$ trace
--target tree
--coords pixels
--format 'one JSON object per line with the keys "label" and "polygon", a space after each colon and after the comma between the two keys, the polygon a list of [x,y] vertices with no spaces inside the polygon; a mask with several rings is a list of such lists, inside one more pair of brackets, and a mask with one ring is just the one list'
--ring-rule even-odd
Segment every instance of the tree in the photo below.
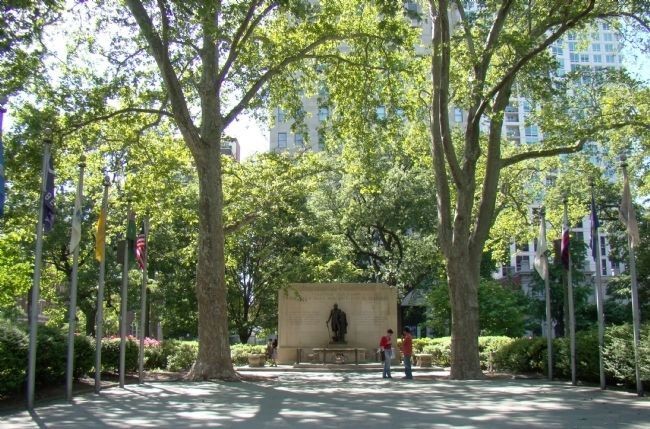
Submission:
{"label": "tree", "polygon": [[[535,96],[550,91],[555,64],[547,49],[568,31],[584,28],[597,19],[632,17],[647,29],[648,5],[635,2],[588,1],[568,2],[543,1],[526,3],[509,0],[472,3],[471,10],[465,10],[466,3],[461,1],[429,0],[432,23],[430,115],[431,150],[437,195],[438,237],[446,261],[452,314],[452,352],[451,379],[469,379],[482,377],[478,352],[479,316],[478,290],[480,265],[484,247],[494,220],[501,171],[526,160],[578,152],[588,140],[596,139],[604,129],[596,127],[575,127],[572,132],[560,136],[551,134],[539,146],[523,147],[508,153],[502,151],[502,129],[504,112],[517,83],[528,90],[526,95]],[[453,135],[449,120],[449,113],[452,106],[460,106],[468,113],[461,136]],[[481,125],[489,122],[484,132]],[[632,120],[637,115],[631,110]]]}
{"label": "tree", "polygon": [[[134,21],[118,18],[120,10],[112,17],[129,34],[114,46],[115,59],[119,66],[138,71],[138,53],[146,49],[155,61],[162,84],[158,93],[162,98],[154,109],[151,98],[146,107],[128,106],[130,111],[150,111],[172,119],[178,128],[193,158],[197,171],[199,186],[199,220],[196,286],[198,308],[199,348],[197,360],[188,376],[193,379],[219,378],[228,379],[237,378],[230,359],[226,302],[222,165],[220,157],[221,142],[227,127],[244,111],[261,106],[272,78],[296,79],[300,77],[300,62],[307,57],[335,51],[343,40],[358,38],[367,41],[366,48],[383,43],[384,33],[367,34],[366,30],[376,29],[377,8],[370,4],[359,8],[355,1],[323,2],[317,6],[307,1],[274,1],[196,2],[127,0],[126,4],[142,37],[133,38]],[[361,21],[367,22],[366,28],[351,25]],[[133,49],[129,52],[121,51],[125,47]],[[380,21],[390,20],[389,14]]]}

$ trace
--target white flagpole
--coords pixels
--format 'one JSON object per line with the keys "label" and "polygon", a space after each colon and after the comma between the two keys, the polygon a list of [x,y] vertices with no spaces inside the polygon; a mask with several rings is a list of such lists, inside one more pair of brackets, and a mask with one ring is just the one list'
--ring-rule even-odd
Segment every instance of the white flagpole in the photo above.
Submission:
{"label": "white flagpole", "polygon": [[[104,232],[104,239],[101,250],[103,257],[100,262],[98,287],[97,296],[96,327],[95,340],[96,344],[95,361],[95,385],[94,387],[95,393],[99,394],[101,390],[101,353],[103,333],[103,310],[105,279],[105,262],[106,258],[105,249],[105,230]],[[107,221],[108,198],[108,189],[110,185],[110,179],[105,175],[103,183],[104,189],[102,201],[102,208],[100,214],[105,212]]]}
{"label": "white flagpole", "polygon": [[[632,312],[633,316],[633,330],[634,348],[635,370],[637,392],[638,396],[644,396],[644,392],[640,369],[640,358],[639,354],[640,336],[640,315],[635,257],[635,250],[633,244],[632,236],[627,232],[628,240],[629,262],[631,285]],[[629,187],[625,160],[623,158],[622,169],[625,185]],[[631,206],[631,201],[628,202]],[[629,217],[627,222],[630,222]]]}
{"label": "white flagpole", "polygon": [[144,232],[145,248],[143,260],[141,295],[140,329],[139,358],[139,384],[145,383],[143,374],[144,368],[144,348],[146,313],[146,290],[148,278],[147,267],[148,255],[149,251],[148,247],[149,227],[149,223],[148,218],[144,218]]}
{"label": "white flagpole", "polygon": [[[66,379],[66,398],[68,402],[72,402],[72,396],[74,364],[74,340],[77,298],[78,267],[79,249],[79,243],[77,242],[73,250],[73,264],[69,298],[68,341]],[[80,169],[78,186],[72,222],[74,230],[74,224],[80,225],[81,203],[83,196],[83,183],[85,163],[85,156],[81,154],[79,165]],[[76,234],[73,230],[72,235]]]}
{"label": "white flagpole", "polygon": [[49,159],[51,155],[51,148],[52,142],[49,130],[46,130],[46,136],[44,140],[44,151],[42,167],[42,178],[41,191],[39,195],[39,208],[35,255],[35,261],[33,281],[31,296],[31,302],[29,319],[30,323],[28,365],[27,406],[28,410],[33,410],[34,406],[35,375],[36,367],[36,358],[37,338],[38,316],[39,310],[38,305],[40,297],[40,285],[42,256],[44,195],[49,165]]}
{"label": "white flagpole", "polygon": [[[571,378],[573,385],[577,385],[576,368],[576,343],[575,322],[574,301],[572,281],[571,252],[569,247],[568,252],[569,257],[568,261],[567,276],[567,289],[569,313],[570,350]],[[564,221],[565,227],[569,232],[569,226],[567,208],[567,199],[565,198],[563,202],[564,204]]]}
{"label": "white flagpole", "polygon": [[[595,292],[597,312],[598,328],[599,358],[599,368],[600,388],[604,390],[606,387],[606,381],[605,377],[603,353],[604,349],[604,298],[601,283],[601,262],[600,239],[598,229],[592,225],[593,233],[596,237],[592,237],[592,242],[596,247],[595,252],[596,250],[595,266],[596,270],[595,277]],[[594,181],[591,182],[592,202],[594,199]],[[591,208],[595,211],[595,206]],[[593,214],[592,216],[592,224],[593,222]]]}
{"label": "white flagpole", "polygon": [[[553,352],[552,341],[553,333],[551,309],[551,299],[548,266],[547,255],[542,256],[546,261],[546,267],[544,270],[545,294],[545,302],[546,300],[545,308],[547,331],[547,349],[548,379],[553,380],[553,358],[552,354]],[[541,218],[541,237],[545,238],[546,235],[545,214],[543,207],[540,212]]]}

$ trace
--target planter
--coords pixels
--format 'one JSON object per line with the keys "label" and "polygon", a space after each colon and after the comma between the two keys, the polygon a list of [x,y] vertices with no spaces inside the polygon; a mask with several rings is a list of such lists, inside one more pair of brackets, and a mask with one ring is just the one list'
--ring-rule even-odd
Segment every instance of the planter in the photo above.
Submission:
{"label": "planter", "polygon": [[247,354],[248,362],[249,367],[262,367],[265,365],[266,359],[266,355],[264,354]]}

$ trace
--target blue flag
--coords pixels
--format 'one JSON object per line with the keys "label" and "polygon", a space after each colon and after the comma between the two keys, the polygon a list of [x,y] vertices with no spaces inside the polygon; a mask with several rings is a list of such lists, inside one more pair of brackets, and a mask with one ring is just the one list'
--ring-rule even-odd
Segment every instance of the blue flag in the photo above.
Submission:
{"label": "blue flag", "polygon": [[47,171],[45,187],[43,195],[43,229],[45,233],[50,232],[53,227],[54,223],[55,208],[54,183],[55,172],[54,171],[53,162],[51,153],[50,152],[47,164]]}
{"label": "blue flag", "polygon": [[599,220],[598,220],[595,201],[594,197],[592,194],[591,209],[591,232],[592,236],[591,245],[592,255],[595,261],[597,258],[597,246],[599,246],[598,237]]}

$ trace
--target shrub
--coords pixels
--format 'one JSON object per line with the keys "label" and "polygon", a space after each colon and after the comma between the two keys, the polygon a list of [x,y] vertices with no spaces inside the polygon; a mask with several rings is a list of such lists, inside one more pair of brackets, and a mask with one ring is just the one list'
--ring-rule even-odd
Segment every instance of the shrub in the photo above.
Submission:
{"label": "shrub", "polygon": [[507,344],[495,351],[494,356],[494,368],[500,371],[507,371],[527,373],[539,371],[542,364],[540,355],[541,351],[546,345],[546,339],[539,337],[535,338],[518,338]]}
{"label": "shrub", "polygon": [[[612,376],[615,380],[630,386],[636,385],[636,371],[634,353],[634,349],[633,330],[631,324],[626,324],[618,326],[608,327],[605,332],[605,344],[603,352],[604,360],[604,365],[608,375]],[[639,348],[638,352],[641,377],[644,385],[648,385],[650,381],[650,323],[641,327]]]}
{"label": "shrub", "polygon": [[28,335],[16,326],[5,320],[0,319],[0,395],[21,390],[25,381],[29,342]]}
{"label": "shrub", "polygon": [[144,368],[147,370],[161,369],[165,369],[167,365],[167,356],[163,347],[162,344],[158,345],[145,346],[144,353]]}
{"label": "shrub", "polygon": [[84,335],[74,335],[74,368],[73,375],[76,380],[90,373],[94,367],[95,357],[95,344],[93,339]]}
{"label": "shrub", "polygon": [[[102,369],[105,371],[119,371],[120,345],[120,338],[118,337],[102,338]],[[132,338],[127,338],[125,345],[125,372],[134,372],[138,370],[138,360],[139,346]]]}
{"label": "shrub", "polygon": [[196,342],[182,342],[179,346],[174,348],[174,352],[167,359],[167,370],[172,371],[188,370],[196,360],[198,351],[198,347]]}
{"label": "shrub", "polygon": [[36,383],[40,385],[56,384],[65,381],[66,364],[67,354],[67,338],[60,329],[46,326],[39,326],[37,332],[36,367]]}
{"label": "shrub", "polygon": [[432,354],[432,364],[437,366],[448,367],[451,363],[451,337],[444,337],[442,338],[429,339],[428,344],[423,347],[422,353],[428,354]]}
{"label": "shrub", "polygon": [[[512,342],[514,339],[506,336],[486,336],[484,337],[479,337],[479,354],[481,366],[483,369],[487,369],[489,366],[490,356],[497,352],[499,350]],[[491,357],[494,359],[494,356]]]}

